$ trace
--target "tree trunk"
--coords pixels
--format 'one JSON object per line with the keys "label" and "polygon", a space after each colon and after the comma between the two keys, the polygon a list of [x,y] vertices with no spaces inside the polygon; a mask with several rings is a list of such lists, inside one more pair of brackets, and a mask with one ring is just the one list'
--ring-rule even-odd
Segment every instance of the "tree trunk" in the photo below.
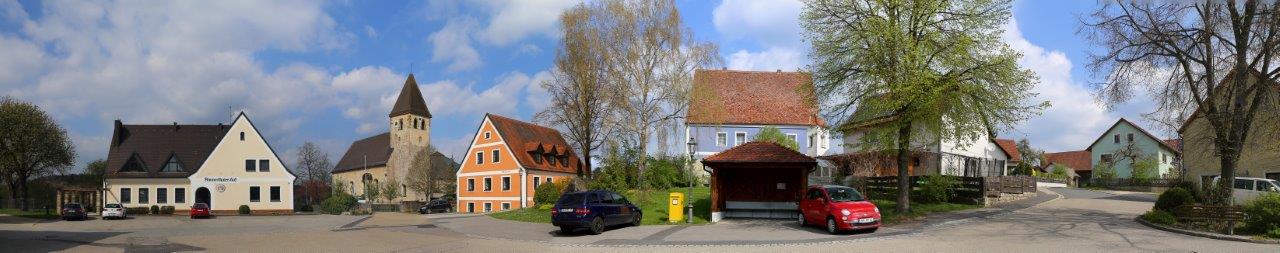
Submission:
{"label": "tree trunk", "polygon": [[9,194],[8,205],[4,208],[13,208],[18,206],[17,201],[18,197],[19,187],[14,179],[15,178],[8,178],[8,182]]}
{"label": "tree trunk", "polygon": [[30,211],[30,206],[28,186],[26,178],[19,178],[18,182],[22,196],[19,201],[19,204],[22,211]]}
{"label": "tree trunk", "polygon": [[898,131],[898,147],[897,154],[898,180],[898,198],[895,212],[902,214],[909,212],[910,208],[910,196],[911,186],[909,170],[910,142],[911,122],[906,122]]}
{"label": "tree trunk", "polygon": [[647,162],[647,138],[648,140],[647,128],[641,130],[639,141],[640,141],[640,149],[639,158],[637,162],[637,187],[645,188],[644,181]]}
{"label": "tree trunk", "polygon": [[1232,205],[1232,194],[1235,176],[1236,168],[1238,161],[1238,154],[1237,149],[1228,148],[1226,149],[1220,149],[1220,167],[1221,173],[1218,182],[1218,196],[1217,200],[1220,205]]}
{"label": "tree trunk", "polygon": [[588,146],[591,144],[586,144],[588,145],[583,145],[582,150],[582,157],[584,162],[579,168],[578,174],[579,178],[589,178],[591,175],[591,162],[592,160],[589,154],[590,151]]}

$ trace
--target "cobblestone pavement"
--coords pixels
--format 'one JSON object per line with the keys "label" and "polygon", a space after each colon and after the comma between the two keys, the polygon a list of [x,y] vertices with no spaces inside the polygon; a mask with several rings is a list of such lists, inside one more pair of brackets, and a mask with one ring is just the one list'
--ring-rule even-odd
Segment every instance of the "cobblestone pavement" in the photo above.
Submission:
{"label": "cobblestone pavement", "polygon": [[735,221],[703,226],[648,226],[615,228],[600,236],[564,235],[527,223],[516,225],[482,216],[447,214],[420,215],[408,214],[380,214],[373,216],[337,216],[327,215],[224,217],[206,220],[192,220],[181,217],[144,216],[119,221],[41,222],[0,215],[0,243],[3,252],[173,252],[190,251],[235,252],[652,252],[1081,252],[1280,252],[1280,246],[1214,240],[1153,230],[1133,222],[1132,218],[1150,208],[1149,194],[1093,191],[1055,188],[1035,205],[978,210],[935,217],[947,221],[913,224],[899,228],[885,228],[873,234],[824,235],[815,228],[799,228],[787,221]]}

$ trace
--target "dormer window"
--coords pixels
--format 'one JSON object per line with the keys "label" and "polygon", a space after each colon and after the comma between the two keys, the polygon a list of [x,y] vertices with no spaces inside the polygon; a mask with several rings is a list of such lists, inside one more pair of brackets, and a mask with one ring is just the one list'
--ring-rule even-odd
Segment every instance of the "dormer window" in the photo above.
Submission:
{"label": "dormer window", "polygon": [[531,156],[532,156],[535,162],[535,163],[540,164],[543,162],[543,158],[542,155],[532,152],[531,151]]}
{"label": "dormer window", "polygon": [[137,153],[133,153],[131,157],[126,162],[119,172],[145,172],[147,171],[140,157]]}
{"label": "dormer window", "polygon": [[556,159],[553,157],[549,155],[545,155],[547,156],[546,159],[548,160],[548,164],[551,166],[555,166],[556,164]]}
{"label": "dormer window", "polygon": [[176,154],[172,154],[169,159],[164,165],[161,172],[184,172],[184,169],[177,159]]}

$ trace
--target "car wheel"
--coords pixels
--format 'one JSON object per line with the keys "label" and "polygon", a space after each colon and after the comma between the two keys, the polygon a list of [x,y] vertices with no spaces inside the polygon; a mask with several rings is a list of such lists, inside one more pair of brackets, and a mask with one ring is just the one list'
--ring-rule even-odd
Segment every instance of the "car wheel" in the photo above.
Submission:
{"label": "car wheel", "polygon": [[802,213],[798,215],[798,224],[802,227],[804,227],[808,225],[804,215],[803,213]]}
{"label": "car wheel", "polygon": [[599,217],[595,217],[592,221],[589,226],[589,232],[594,235],[597,235],[602,233],[604,229],[604,225],[602,219]]}
{"label": "car wheel", "polygon": [[631,223],[632,226],[640,226],[642,223],[642,214],[640,213],[636,213],[633,218],[633,220]]}
{"label": "car wheel", "polygon": [[827,218],[827,231],[831,234],[836,234],[839,232],[836,223],[832,217]]}

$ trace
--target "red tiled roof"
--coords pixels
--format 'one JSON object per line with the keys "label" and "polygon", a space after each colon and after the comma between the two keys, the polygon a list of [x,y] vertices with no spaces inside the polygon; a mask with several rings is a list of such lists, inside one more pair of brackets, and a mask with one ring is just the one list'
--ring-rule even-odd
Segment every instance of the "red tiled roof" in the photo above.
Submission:
{"label": "red tiled roof", "polygon": [[[558,130],[493,114],[486,114],[488,118],[507,146],[511,148],[513,154],[524,168],[547,171],[570,173],[576,173],[582,162],[569,146]],[[545,160],[535,160],[533,156],[535,154],[567,156],[568,165],[557,162],[553,165]]]}
{"label": "red tiled roof", "polygon": [[1089,151],[1082,150],[1078,151],[1073,151],[1053,153],[1044,153],[1045,162],[1043,167],[1047,168],[1053,164],[1061,164],[1070,168],[1076,171],[1091,171],[1092,169],[1091,153]]}
{"label": "red tiled roof", "polygon": [[811,125],[826,126],[826,122],[818,115],[811,78],[809,74],[800,72],[744,71],[730,70],[696,70],[694,77],[694,91],[689,108],[687,122],[695,124]]}
{"label": "red tiled roof", "polygon": [[781,145],[772,142],[762,141],[754,141],[742,144],[703,159],[703,162],[716,163],[816,163],[815,159]]}
{"label": "red tiled roof", "polygon": [[995,139],[996,144],[1007,154],[1010,156],[1008,161],[1015,161],[1013,162],[1021,161],[1021,157],[1019,152],[1017,148],[1017,145],[1015,141],[1010,139]]}
{"label": "red tiled roof", "polygon": [[1175,150],[1180,152],[1181,144],[1182,140],[1180,139],[1170,139],[1166,140],[1162,141],[1164,142],[1175,149]]}

